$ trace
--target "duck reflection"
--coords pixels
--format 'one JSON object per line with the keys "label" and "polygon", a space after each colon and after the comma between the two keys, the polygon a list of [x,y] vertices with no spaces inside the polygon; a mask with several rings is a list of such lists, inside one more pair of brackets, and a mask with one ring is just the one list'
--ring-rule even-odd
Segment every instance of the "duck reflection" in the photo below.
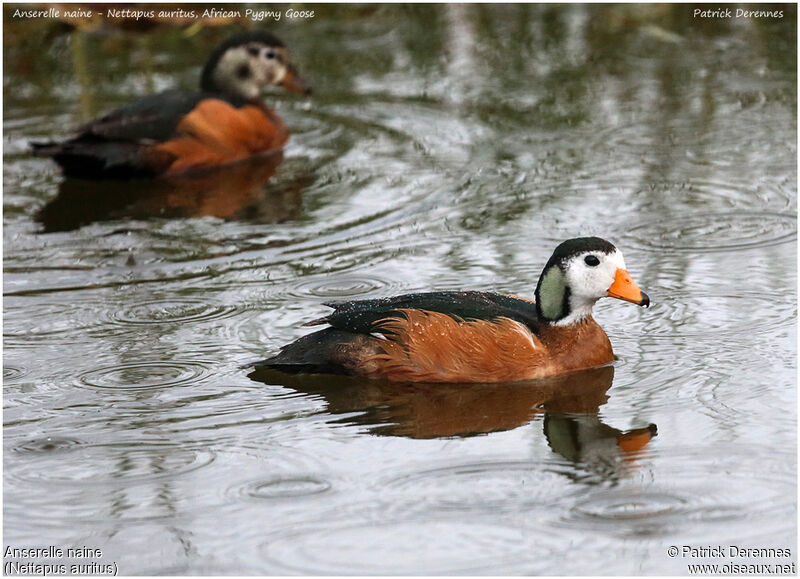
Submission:
{"label": "duck reflection", "polygon": [[552,450],[572,462],[581,463],[616,461],[645,447],[656,433],[656,425],[628,431],[622,431],[602,423],[597,411],[608,399],[607,391],[613,383],[614,367],[606,366],[552,378],[503,384],[398,384],[336,376],[310,375],[288,375],[261,366],[250,374],[250,378],[270,384],[279,384],[307,394],[322,396],[327,401],[329,413],[337,415],[359,413],[342,419],[345,423],[367,425],[374,434],[424,439],[443,437],[462,437],[509,430],[523,426],[543,413],[545,435]]}
{"label": "duck reflection", "polygon": [[170,218],[209,217],[243,220],[262,223],[278,223],[296,218],[301,208],[301,192],[311,178],[307,176],[275,184],[270,183],[283,159],[282,151],[223,166],[157,179],[138,179],[126,181],[102,181],[67,178],[59,185],[59,194],[38,212],[36,219],[43,227],[43,232],[71,231],[94,222],[126,218],[141,219],[156,217]]}
{"label": "duck reflection", "polygon": [[544,419],[544,432],[550,448],[575,466],[576,470],[562,473],[577,482],[592,483],[617,480],[635,467],[639,453],[657,433],[656,425],[651,423],[647,427],[624,431],[612,427],[602,422],[598,414],[556,414],[546,413]]}

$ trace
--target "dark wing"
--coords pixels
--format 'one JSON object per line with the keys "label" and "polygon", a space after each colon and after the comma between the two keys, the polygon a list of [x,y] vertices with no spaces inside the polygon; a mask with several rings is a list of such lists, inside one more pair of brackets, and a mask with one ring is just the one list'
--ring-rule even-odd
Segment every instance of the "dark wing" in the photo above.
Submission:
{"label": "dark wing", "polygon": [[195,108],[200,101],[209,96],[203,93],[193,93],[177,90],[171,90],[142,98],[135,102],[115,110],[80,127],[78,139],[98,138],[103,140],[120,141],[149,141],[162,142],[171,138],[181,118]]}
{"label": "dark wing", "polygon": [[465,320],[490,320],[505,317],[521,322],[537,333],[539,323],[534,302],[517,297],[489,292],[471,291],[450,291],[409,294],[394,297],[355,301],[326,303],[327,306],[334,308],[333,312],[324,318],[305,324],[310,326],[327,323],[334,328],[351,332],[367,334],[373,331],[373,326],[377,321],[393,316],[397,317],[402,316],[401,309],[417,309],[437,312]]}

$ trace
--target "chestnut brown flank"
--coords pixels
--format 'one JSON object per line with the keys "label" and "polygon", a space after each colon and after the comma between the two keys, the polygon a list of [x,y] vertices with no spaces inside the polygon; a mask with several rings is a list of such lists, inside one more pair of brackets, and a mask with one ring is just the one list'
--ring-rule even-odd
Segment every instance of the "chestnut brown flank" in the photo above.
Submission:
{"label": "chestnut brown flank", "polygon": [[577,369],[603,365],[613,361],[613,353],[607,336],[591,317],[572,327],[543,328],[541,338],[536,336],[522,323],[503,317],[492,320],[458,320],[446,314],[426,310],[402,309],[403,317],[389,317],[375,323],[375,331],[384,335],[387,339],[376,340],[382,352],[361,360],[357,373],[363,375],[401,381],[450,382],[502,382],[545,377]]}

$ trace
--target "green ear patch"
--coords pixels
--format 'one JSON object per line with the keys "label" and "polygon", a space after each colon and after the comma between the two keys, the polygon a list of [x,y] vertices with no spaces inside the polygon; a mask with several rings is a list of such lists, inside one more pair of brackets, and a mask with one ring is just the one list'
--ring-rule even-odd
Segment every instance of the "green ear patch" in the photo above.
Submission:
{"label": "green ear patch", "polygon": [[538,296],[539,306],[544,317],[550,320],[556,320],[562,317],[562,311],[564,303],[564,296],[566,289],[566,281],[563,273],[558,266],[551,266],[543,275],[540,281]]}

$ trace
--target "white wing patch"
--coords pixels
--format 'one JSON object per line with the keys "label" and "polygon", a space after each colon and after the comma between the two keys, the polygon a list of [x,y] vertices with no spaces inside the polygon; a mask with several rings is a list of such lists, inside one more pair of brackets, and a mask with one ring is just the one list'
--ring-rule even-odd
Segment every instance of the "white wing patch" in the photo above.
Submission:
{"label": "white wing patch", "polygon": [[528,341],[533,349],[537,348],[535,341],[531,332],[524,325],[519,322],[512,320],[514,323],[514,329]]}

